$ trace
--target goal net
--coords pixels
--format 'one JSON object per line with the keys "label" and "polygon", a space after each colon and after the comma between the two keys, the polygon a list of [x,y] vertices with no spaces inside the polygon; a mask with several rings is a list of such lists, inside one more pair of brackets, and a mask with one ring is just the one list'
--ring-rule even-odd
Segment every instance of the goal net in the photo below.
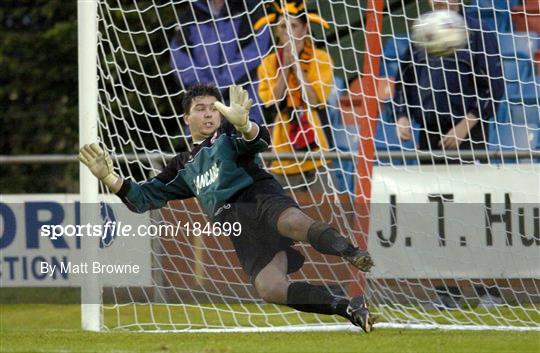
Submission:
{"label": "goal net", "polygon": [[[311,217],[328,222],[372,253],[376,265],[370,274],[361,274],[339,259],[318,254],[306,244],[295,245],[306,256],[306,264],[291,279],[320,285],[340,296],[365,295],[378,319],[376,327],[535,329],[540,328],[540,166],[539,67],[540,44],[538,3],[534,1],[465,0],[462,8],[468,27],[470,49],[446,58],[416,58],[410,37],[412,21],[428,9],[428,1],[319,0],[307,2],[307,12],[320,15],[328,25],[310,14],[304,52],[293,52],[295,70],[316,71],[297,79],[284,98],[301,102],[292,110],[257,97],[250,118],[268,126],[275,144],[261,159],[267,169],[280,177],[285,189]],[[266,57],[283,49],[273,16],[297,19],[282,2],[228,1],[208,7],[212,1],[149,1],[97,0],[97,124],[100,144],[112,154],[117,174],[138,182],[155,176],[175,153],[189,150],[189,130],[184,123],[181,102],[182,93],[194,82],[213,83],[225,94],[232,83],[244,86],[255,99],[263,87],[280,74],[257,68]],[[145,257],[151,265],[141,283],[115,284],[98,280],[92,290],[100,292],[99,328],[104,329],[175,331],[192,330],[277,330],[344,329],[352,327],[346,320],[332,316],[307,314],[263,302],[241,270],[230,239],[214,233],[195,200],[169,202],[167,206],[150,214],[152,225],[184,226],[163,231],[141,248],[122,241],[122,253],[135,259]],[[459,135],[464,126],[458,112],[475,114],[475,149],[453,148],[450,136],[439,146],[435,129],[449,136],[455,131],[460,147],[472,143],[469,134]],[[397,122],[403,112],[410,118],[409,139],[400,139]],[[316,136],[299,148],[290,126]],[[308,100],[309,89],[319,92],[319,103]],[[292,25],[283,29],[295,40]]]}

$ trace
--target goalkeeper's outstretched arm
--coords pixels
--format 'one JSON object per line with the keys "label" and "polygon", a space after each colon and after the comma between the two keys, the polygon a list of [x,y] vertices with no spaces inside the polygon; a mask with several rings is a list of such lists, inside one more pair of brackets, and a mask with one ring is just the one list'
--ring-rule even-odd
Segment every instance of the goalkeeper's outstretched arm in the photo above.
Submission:
{"label": "goalkeeper's outstretched arm", "polygon": [[140,183],[136,183],[130,180],[125,180],[114,173],[112,161],[108,153],[101,148],[95,143],[83,146],[80,151],[79,160],[89,168],[94,175],[106,185],[109,190],[117,195],[128,208],[134,212],[141,213],[145,212],[151,209],[158,209],[162,207],[170,200],[175,199],[179,200],[189,198],[195,196],[189,188],[187,184],[180,178],[175,178],[178,173],[178,156],[172,159],[162,172],[155,177]]}
{"label": "goalkeeper's outstretched arm", "polygon": [[124,180],[114,172],[112,161],[109,154],[105,151],[96,143],[92,143],[83,146],[80,150],[78,159],[89,168],[93,175],[104,183],[111,192],[116,193],[121,189]]}

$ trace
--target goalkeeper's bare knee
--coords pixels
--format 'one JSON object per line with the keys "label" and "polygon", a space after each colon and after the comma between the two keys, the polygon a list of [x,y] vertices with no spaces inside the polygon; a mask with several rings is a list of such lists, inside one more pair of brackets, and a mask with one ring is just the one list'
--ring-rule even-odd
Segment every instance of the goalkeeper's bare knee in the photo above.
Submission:
{"label": "goalkeeper's bare knee", "polygon": [[278,219],[277,227],[280,234],[294,240],[304,242],[308,241],[308,231],[310,227],[315,221],[299,209],[294,207],[291,207],[282,212]]}

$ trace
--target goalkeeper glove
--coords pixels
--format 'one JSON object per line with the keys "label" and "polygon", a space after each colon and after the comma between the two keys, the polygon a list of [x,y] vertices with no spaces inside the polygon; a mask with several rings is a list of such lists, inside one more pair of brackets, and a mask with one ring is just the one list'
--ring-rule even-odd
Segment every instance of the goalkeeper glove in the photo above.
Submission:
{"label": "goalkeeper glove", "polygon": [[89,168],[93,175],[104,183],[111,191],[115,193],[119,191],[117,184],[119,177],[118,175],[114,173],[112,160],[107,152],[100,148],[98,144],[92,143],[93,144],[83,146],[80,151],[78,159]]}
{"label": "goalkeeper glove", "polygon": [[230,102],[230,106],[226,106],[219,101],[215,103],[215,107],[230,123],[234,125],[237,130],[243,134],[249,133],[252,125],[248,118],[248,114],[253,102],[249,99],[247,91],[238,86],[231,86],[229,90]]}

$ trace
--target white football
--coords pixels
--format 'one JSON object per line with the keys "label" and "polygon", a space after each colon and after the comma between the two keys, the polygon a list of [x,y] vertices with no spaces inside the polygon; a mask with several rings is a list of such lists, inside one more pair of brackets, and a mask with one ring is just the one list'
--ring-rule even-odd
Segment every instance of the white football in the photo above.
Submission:
{"label": "white football", "polygon": [[429,54],[439,56],[445,56],[451,54],[456,50],[465,46],[467,39],[467,34],[463,17],[459,13],[452,11],[440,10],[426,13],[420,16],[415,22],[412,28],[412,39],[415,45],[426,49]]}

